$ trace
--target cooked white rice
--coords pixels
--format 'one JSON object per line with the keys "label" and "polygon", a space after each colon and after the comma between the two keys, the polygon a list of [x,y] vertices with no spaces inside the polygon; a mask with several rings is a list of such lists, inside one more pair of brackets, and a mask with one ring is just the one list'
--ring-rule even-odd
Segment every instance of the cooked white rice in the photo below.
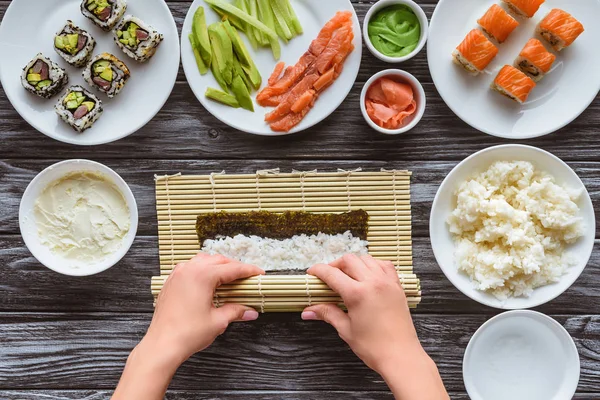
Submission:
{"label": "cooked white rice", "polygon": [[224,237],[205,241],[202,250],[209,254],[217,254],[249,264],[256,265],[267,271],[300,270],[305,270],[319,263],[329,263],[347,254],[366,255],[368,242],[355,237],[349,231],[343,234],[331,235],[321,233],[312,236],[302,235],[294,236],[290,239],[278,240],[252,236],[238,235],[234,237]]}
{"label": "cooked white rice", "polygon": [[577,201],[581,194],[558,185],[553,177],[542,171],[536,170],[530,162],[496,162],[486,171],[462,183],[457,191],[457,206],[447,221],[456,243],[455,259],[458,269],[468,274],[477,289],[490,292],[502,300],[512,296],[529,296],[535,288],[558,281],[577,260],[566,251],[566,246],[578,240],[584,234],[583,223]]}

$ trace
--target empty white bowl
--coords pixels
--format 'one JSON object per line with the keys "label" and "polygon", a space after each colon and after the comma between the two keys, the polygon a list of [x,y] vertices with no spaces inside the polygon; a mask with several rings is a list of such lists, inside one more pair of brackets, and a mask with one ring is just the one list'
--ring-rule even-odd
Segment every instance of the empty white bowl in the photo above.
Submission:
{"label": "empty white bowl", "polygon": [[529,311],[512,311],[498,315],[482,325],[469,342],[463,359],[463,378],[468,394],[472,400],[560,400],[571,399],[576,391],[580,376],[580,360],[576,346],[568,332],[555,320],[537,312]]}
{"label": "empty white bowl", "polygon": [[[368,124],[375,130],[385,134],[394,135],[404,133],[415,127],[420,121],[424,114],[426,106],[426,96],[422,85],[413,75],[405,71],[397,69],[389,69],[377,73],[366,82],[362,90],[360,100],[360,105],[362,114]],[[383,128],[376,124],[370,117],[367,112],[365,102],[368,89],[374,82],[383,77],[387,77],[400,82],[410,84],[413,89],[414,97],[417,104],[417,110],[413,115],[407,118],[407,123],[403,126],[394,130]]]}
{"label": "empty white bowl", "polygon": [[[105,271],[121,260],[129,250],[136,236],[138,224],[138,212],[136,202],[132,192],[126,183],[116,172],[100,163],[87,160],[67,160],[50,166],[37,175],[28,186],[21,200],[19,212],[19,223],[22,236],[27,247],[35,258],[49,269],[65,275],[76,276],[89,276]],[[75,172],[90,172],[97,173],[116,185],[123,196],[130,211],[130,228],[122,243],[121,247],[115,252],[109,255],[98,263],[90,264],[80,261],[68,260],[53,252],[41,242],[34,213],[35,202],[43,191],[52,183],[66,175]]]}
{"label": "empty white bowl", "polygon": [[[429,25],[427,17],[424,11],[418,4],[411,0],[379,0],[368,10],[363,23],[363,37],[369,51],[376,57],[383,61],[390,63],[400,63],[408,60],[412,58],[422,50],[427,41],[428,35]],[[370,39],[368,32],[368,25],[372,17],[378,12],[384,8],[398,4],[405,5],[411,8],[419,20],[421,28],[421,35],[417,47],[410,53],[402,57],[390,57],[383,54],[376,49]]]}
{"label": "empty white bowl", "polygon": [[[596,226],[594,210],[589,194],[577,174],[565,163],[554,155],[538,148],[522,145],[502,145],[489,148],[476,153],[461,162],[447,176],[439,188],[433,203],[430,218],[430,238],[434,254],[441,269],[456,288],[472,299],[484,305],[501,309],[523,309],[535,307],[553,300],[567,290],[578,278],[586,266],[593,250]],[[491,294],[475,289],[468,275],[458,271],[454,259],[455,244],[446,221],[456,206],[455,192],[461,183],[475,175],[484,171],[497,161],[527,161],[532,163],[536,169],[542,170],[553,176],[559,185],[583,192],[578,203],[585,227],[585,234],[576,242],[566,249],[577,257],[578,263],[567,270],[557,283],[551,284],[535,289],[530,297],[512,297],[504,301],[499,300]]]}

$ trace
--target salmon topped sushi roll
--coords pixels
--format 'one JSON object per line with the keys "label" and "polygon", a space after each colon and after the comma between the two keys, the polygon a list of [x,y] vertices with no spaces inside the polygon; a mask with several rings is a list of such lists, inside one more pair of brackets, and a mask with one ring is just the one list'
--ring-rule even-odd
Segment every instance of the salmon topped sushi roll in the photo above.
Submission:
{"label": "salmon topped sushi roll", "polygon": [[524,73],[514,67],[506,64],[500,71],[491,86],[492,89],[521,104],[523,104],[527,99],[530,93],[536,85],[536,83]]}
{"label": "salmon topped sushi roll", "polygon": [[453,58],[455,63],[461,66],[467,71],[473,75],[477,75],[483,71],[498,54],[498,49],[479,29],[473,29],[456,49],[453,53]]}
{"label": "salmon topped sushi roll", "polygon": [[568,13],[559,9],[553,9],[540,23],[538,26],[537,31],[557,52],[569,46],[584,32],[584,27],[578,20]]}
{"label": "salmon topped sushi roll", "polygon": [[556,56],[548,51],[544,45],[538,39],[532,38],[527,43],[520,53],[515,62],[515,66],[531,78],[536,82],[540,81],[550,70],[556,58]]}
{"label": "salmon topped sushi roll", "polygon": [[518,15],[528,18],[532,18],[537,12],[545,0],[502,0],[509,8],[511,10]]}
{"label": "salmon topped sushi roll", "polygon": [[485,33],[492,37],[500,43],[503,43],[508,37],[519,25],[518,21],[507,13],[503,8],[496,4],[493,4],[488,10],[477,22],[481,27]]}

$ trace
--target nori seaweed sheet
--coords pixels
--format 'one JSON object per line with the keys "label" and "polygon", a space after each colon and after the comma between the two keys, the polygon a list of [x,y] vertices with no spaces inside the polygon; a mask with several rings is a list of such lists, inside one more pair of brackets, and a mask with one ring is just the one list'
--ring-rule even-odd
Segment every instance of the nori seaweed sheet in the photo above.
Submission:
{"label": "nori seaweed sheet", "polygon": [[196,229],[201,246],[208,239],[214,239],[220,236],[228,236],[232,237],[239,234],[281,240],[300,234],[315,235],[320,232],[326,234],[342,234],[349,231],[355,236],[363,240],[367,239],[369,215],[364,209],[340,214],[316,214],[305,212],[287,212],[280,214],[264,211],[258,211],[239,213],[223,212],[204,214],[197,217]]}

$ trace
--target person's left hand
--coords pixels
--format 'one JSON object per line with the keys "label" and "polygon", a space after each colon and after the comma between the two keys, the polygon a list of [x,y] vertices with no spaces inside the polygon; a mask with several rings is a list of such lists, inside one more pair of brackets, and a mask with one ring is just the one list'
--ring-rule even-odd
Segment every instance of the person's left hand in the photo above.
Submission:
{"label": "person's left hand", "polygon": [[251,321],[258,319],[259,313],[252,308],[230,303],[217,309],[213,304],[213,296],[217,287],[236,280],[264,274],[264,271],[256,266],[244,264],[219,255],[212,256],[200,253],[188,262],[177,265],[165,284],[159,296],[152,321],[144,341],[152,343],[162,351],[172,351],[172,355],[180,364],[194,354],[205,349],[235,321]]}

